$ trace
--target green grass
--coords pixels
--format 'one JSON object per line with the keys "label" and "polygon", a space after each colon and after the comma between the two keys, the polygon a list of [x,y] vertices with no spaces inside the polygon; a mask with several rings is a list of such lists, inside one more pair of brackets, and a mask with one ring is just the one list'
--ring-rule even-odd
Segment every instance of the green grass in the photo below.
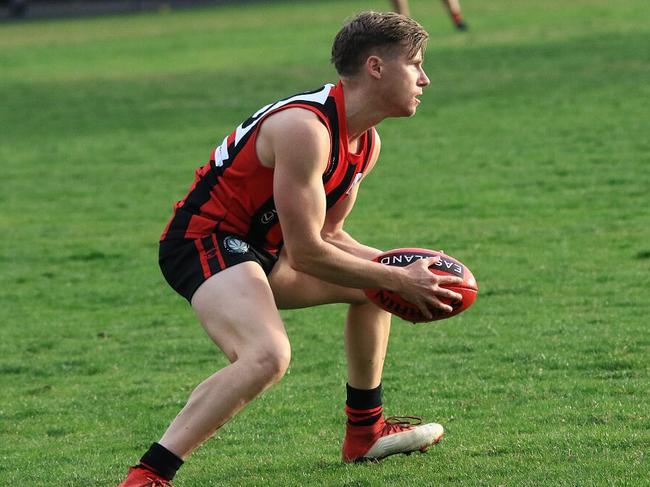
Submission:
{"label": "green grass", "polygon": [[[438,2],[412,1],[412,13],[432,32],[425,65],[432,81],[416,118],[382,123],[383,154],[373,176],[366,181],[347,227],[359,239],[377,247],[416,246],[443,249],[470,265],[482,288],[473,309],[453,320],[415,327],[395,319],[384,379],[387,414],[418,414],[446,425],[446,439],[426,455],[391,458],[378,465],[350,466],[339,463],[345,376],[341,329],[346,308],[335,306],[283,313],[294,350],[290,372],[280,383],[233,420],[187,462],[176,479],[179,486],[331,485],[352,487],[442,485],[648,485],[650,443],[648,293],[650,289],[650,50],[650,15],[645,0],[465,1],[463,6],[472,30],[466,35],[454,33]],[[175,200],[183,196],[195,169],[229,130],[264,103],[336,78],[327,60],[331,38],[347,16],[365,8],[386,8],[383,3],[354,0],[281,3],[76,20],[43,21],[0,25],[0,395],[0,486],[103,486],[115,484],[175,415],[196,383],[226,362],[200,329],[190,309],[167,287],[157,268],[157,240]]]}

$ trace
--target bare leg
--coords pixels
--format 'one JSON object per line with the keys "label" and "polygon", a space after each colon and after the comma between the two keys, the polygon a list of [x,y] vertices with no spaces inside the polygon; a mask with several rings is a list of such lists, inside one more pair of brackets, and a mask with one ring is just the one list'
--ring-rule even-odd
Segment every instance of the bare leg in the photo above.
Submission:
{"label": "bare leg", "polygon": [[376,387],[381,381],[391,322],[391,315],[369,302],[361,290],[338,286],[324,282],[313,277],[293,270],[283,258],[276,265],[270,277],[270,281],[278,307],[283,308],[296,308],[328,303],[349,303],[350,307],[345,328],[345,347],[348,364],[348,383],[353,387],[360,389],[371,389]]}
{"label": "bare leg", "polygon": [[253,263],[244,263],[228,269],[212,277],[199,288],[192,299],[192,305],[207,333],[229,358],[232,363],[206,379],[192,392],[186,405],[170,425],[159,443],[182,459],[186,457],[249,402],[281,378],[287,369],[290,358],[290,348],[288,339],[277,309],[266,277],[260,267]]}
{"label": "bare leg", "polygon": [[360,305],[352,304],[349,309],[345,332],[345,348],[348,364],[348,384],[354,388],[367,390],[375,388],[380,384],[383,370],[391,324],[391,315],[370,303]]}
{"label": "bare leg", "polygon": [[[369,302],[361,290],[341,287],[326,283],[315,278],[295,271],[281,258],[269,278],[278,307],[283,308],[303,307],[335,302],[350,304],[345,330],[345,348],[348,364],[348,384],[355,389],[369,392],[381,384],[384,361],[386,354],[392,316]],[[381,417],[373,424],[365,426],[351,426],[347,422],[342,451],[343,462],[352,462],[364,459],[377,460],[398,453],[409,453],[415,451],[423,451],[438,441],[444,433],[443,427],[436,423],[414,426],[386,423],[380,410]],[[372,414],[378,414],[377,410],[348,411],[346,407],[346,414]]]}
{"label": "bare leg", "polygon": [[393,6],[393,10],[398,13],[403,15],[408,16],[410,15],[409,11],[409,7],[408,0],[391,0],[392,6]]}
{"label": "bare leg", "polygon": [[456,15],[461,15],[461,8],[458,0],[442,0],[443,3],[451,16]]}
{"label": "bare leg", "polygon": [[463,31],[468,29],[467,24],[463,21],[461,9],[460,5],[459,0],[442,0],[443,4],[447,10],[452,21],[457,29]]}

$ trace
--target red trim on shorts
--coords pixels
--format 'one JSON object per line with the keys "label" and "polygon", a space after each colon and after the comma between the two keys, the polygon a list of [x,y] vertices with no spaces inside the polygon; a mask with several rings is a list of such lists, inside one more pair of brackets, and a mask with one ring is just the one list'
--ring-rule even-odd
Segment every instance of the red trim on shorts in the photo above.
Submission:
{"label": "red trim on shorts", "polygon": [[211,273],[208,262],[204,247],[200,239],[196,239],[194,242],[196,247],[198,251],[200,261],[204,276],[206,279],[210,277]]}
{"label": "red trim on shorts", "polygon": [[219,247],[218,242],[214,233],[212,233],[211,236],[213,243],[216,255],[219,262],[220,267],[222,270],[226,268],[226,265],[224,261]]}

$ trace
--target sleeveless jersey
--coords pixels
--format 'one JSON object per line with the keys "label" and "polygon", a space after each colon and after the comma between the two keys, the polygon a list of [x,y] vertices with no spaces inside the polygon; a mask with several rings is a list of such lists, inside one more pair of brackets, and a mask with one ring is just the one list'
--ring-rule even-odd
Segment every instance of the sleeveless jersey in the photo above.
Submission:
{"label": "sleeveless jersey", "polygon": [[161,237],[161,241],[175,239],[194,239],[207,236],[217,230],[238,235],[251,244],[274,254],[282,247],[283,238],[273,196],[273,169],[262,166],[256,152],[255,143],[261,124],[265,118],[281,110],[297,107],[313,111],[327,128],[330,138],[330,151],[329,160],[322,178],[328,209],[347,196],[355,184],[360,181],[369,164],[375,140],[374,129],[370,129],[360,136],[357,153],[349,153],[348,148],[348,138],[342,84],[327,84],[316,90],[295,95],[265,106],[240,125],[214,149],[209,162],[196,170],[194,182],[185,198],[174,205],[174,212]]}

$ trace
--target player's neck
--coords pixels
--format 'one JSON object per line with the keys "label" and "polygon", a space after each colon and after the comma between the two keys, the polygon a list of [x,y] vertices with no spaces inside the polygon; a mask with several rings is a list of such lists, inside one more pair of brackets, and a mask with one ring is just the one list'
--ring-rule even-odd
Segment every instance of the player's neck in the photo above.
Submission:
{"label": "player's neck", "polygon": [[382,104],[375,103],[364,89],[359,84],[343,80],[346,118],[349,142],[355,140],[362,134],[382,121],[386,117],[381,111],[376,108]]}

